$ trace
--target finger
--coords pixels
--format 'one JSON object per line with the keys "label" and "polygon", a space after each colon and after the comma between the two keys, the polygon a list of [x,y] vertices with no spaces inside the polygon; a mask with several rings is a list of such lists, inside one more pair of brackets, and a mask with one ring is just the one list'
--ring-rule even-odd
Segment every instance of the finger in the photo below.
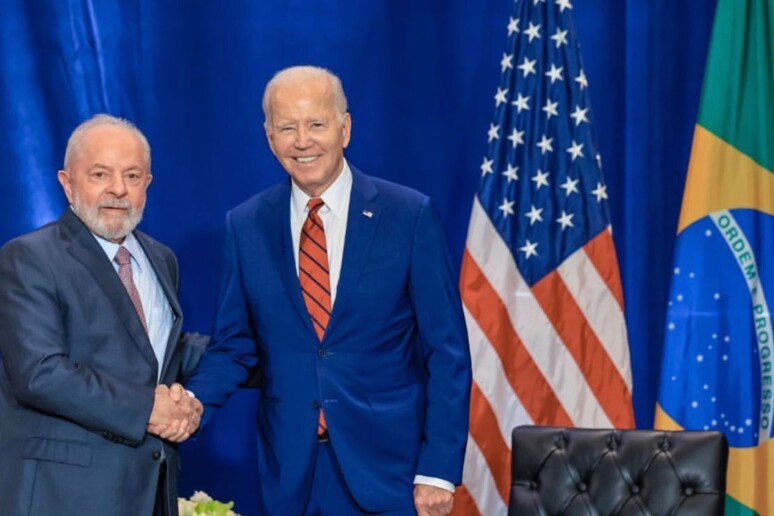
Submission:
{"label": "finger", "polygon": [[434,516],[444,516],[449,513],[446,509],[445,504],[431,504],[428,509],[428,513]]}
{"label": "finger", "polygon": [[187,395],[182,387],[179,383],[174,383],[170,388],[170,395],[171,399],[177,403],[181,401],[183,397]]}
{"label": "finger", "polygon": [[162,432],[158,434],[158,438],[159,437],[166,440],[170,440],[176,433],[168,428]]}
{"label": "finger", "polygon": [[194,432],[196,427],[190,422],[181,422],[180,428],[178,433],[174,435],[171,439],[175,442],[181,442],[189,438]]}
{"label": "finger", "polygon": [[439,499],[434,501],[431,505],[431,509],[433,513],[440,516],[444,516],[450,513],[452,508],[452,504],[444,499]]}
{"label": "finger", "polygon": [[161,434],[167,427],[166,425],[156,424],[149,424],[147,427],[147,431],[150,433],[157,435]]}
{"label": "finger", "polygon": [[180,431],[169,439],[172,441],[178,443],[183,441],[189,438],[192,432],[190,425],[181,425]]}
{"label": "finger", "polygon": [[176,434],[167,439],[168,441],[176,443],[179,443],[185,440],[189,437],[189,435],[186,431],[182,433]]}
{"label": "finger", "polygon": [[179,420],[174,420],[171,424],[167,425],[165,430],[159,434],[159,438],[160,437],[164,439],[170,440],[181,432],[181,426]]}

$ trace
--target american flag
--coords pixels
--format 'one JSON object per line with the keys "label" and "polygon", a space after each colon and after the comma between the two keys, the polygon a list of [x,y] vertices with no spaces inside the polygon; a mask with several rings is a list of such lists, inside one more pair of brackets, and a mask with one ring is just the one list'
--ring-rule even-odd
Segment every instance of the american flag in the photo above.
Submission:
{"label": "american flag", "polygon": [[582,67],[569,0],[515,0],[514,15],[507,24],[508,46],[502,56],[500,84],[494,96],[495,112],[487,133],[488,148],[480,167],[480,184],[473,206],[460,280],[473,358],[474,382],[472,389],[471,422],[462,487],[458,492],[455,514],[506,515],[510,475],[510,434],[513,427],[522,424],[631,428],[634,423],[631,395],[631,374],[621,286],[607,206],[607,194],[592,128],[586,77]]}

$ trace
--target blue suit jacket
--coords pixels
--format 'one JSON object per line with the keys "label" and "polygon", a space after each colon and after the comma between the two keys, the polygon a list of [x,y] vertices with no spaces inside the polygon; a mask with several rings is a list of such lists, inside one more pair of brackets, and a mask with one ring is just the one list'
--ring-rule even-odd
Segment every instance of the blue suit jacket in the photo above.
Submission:
{"label": "blue suit jacket", "polygon": [[330,321],[322,342],[317,339],[302,298],[294,260],[290,227],[290,179],[261,193],[227,214],[227,259],[213,341],[188,386],[206,406],[205,419],[211,416],[210,408],[222,405],[255,363],[259,361],[263,377],[258,416],[258,458],[263,500],[268,514],[299,514],[310,486],[319,406],[324,406],[332,444],[349,487],[359,504],[369,510],[385,510],[409,504],[415,474],[439,477],[459,484],[467,435],[471,373],[468,343],[459,295],[440,224],[428,197],[408,188],[364,175],[353,168],[353,180],[340,281]]}
{"label": "blue suit jacket", "polygon": [[58,221],[8,243],[0,251],[0,352],[3,358],[0,387],[0,513],[14,516],[108,514],[118,516],[152,515],[162,457],[166,457],[168,478],[167,500],[176,515],[176,480],[178,464],[176,448],[145,432],[153,404],[159,366],[162,384],[177,380],[181,365],[179,340],[182,318],[177,298],[178,266],[172,251],[140,232],[135,233],[159,279],[172,308],[174,320],[164,363],[159,365],[133,305],[110,261],[90,232],[69,208]]}

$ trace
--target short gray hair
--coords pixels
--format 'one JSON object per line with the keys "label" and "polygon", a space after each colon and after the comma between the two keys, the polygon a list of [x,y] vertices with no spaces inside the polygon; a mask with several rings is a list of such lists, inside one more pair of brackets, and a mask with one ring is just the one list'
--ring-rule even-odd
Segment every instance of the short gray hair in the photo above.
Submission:
{"label": "short gray hair", "polygon": [[83,144],[85,134],[91,129],[103,125],[120,127],[128,130],[136,136],[140,141],[144,151],[144,155],[149,173],[151,168],[151,150],[147,139],[143,133],[131,122],[123,118],[117,117],[107,114],[102,113],[94,115],[80,124],[74,129],[69,138],[67,144],[64,157],[64,169],[69,171],[69,166],[73,158],[80,149]]}
{"label": "short gray hair", "polygon": [[264,128],[270,131],[270,98],[278,86],[302,82],[307,80],[324,78],[328,81],[333,93],[335,106],[339,120],[342,121],[348,109],[347,99],[340,78],[330,71],[321,67],[305,65],[307,66],[294,66],[286,68],[277,72],[267,84],[265,88],[262,100],[262,107],[264,115]]}

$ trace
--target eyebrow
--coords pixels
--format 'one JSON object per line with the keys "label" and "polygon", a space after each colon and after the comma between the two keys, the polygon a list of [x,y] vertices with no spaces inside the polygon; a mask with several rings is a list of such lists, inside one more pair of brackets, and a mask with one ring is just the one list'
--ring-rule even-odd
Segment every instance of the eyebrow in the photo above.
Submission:
{"label": "eyebrow", "polygon": [[[103,169],[103,170],[112,171],[114,167],[100,163],[96,163],[91,166],[88,170]],[[120,172],[125,172],[135,170],[143,171],[145,170],[142,166],[136,165],[132,165],[124,169],[120,170]]]}

